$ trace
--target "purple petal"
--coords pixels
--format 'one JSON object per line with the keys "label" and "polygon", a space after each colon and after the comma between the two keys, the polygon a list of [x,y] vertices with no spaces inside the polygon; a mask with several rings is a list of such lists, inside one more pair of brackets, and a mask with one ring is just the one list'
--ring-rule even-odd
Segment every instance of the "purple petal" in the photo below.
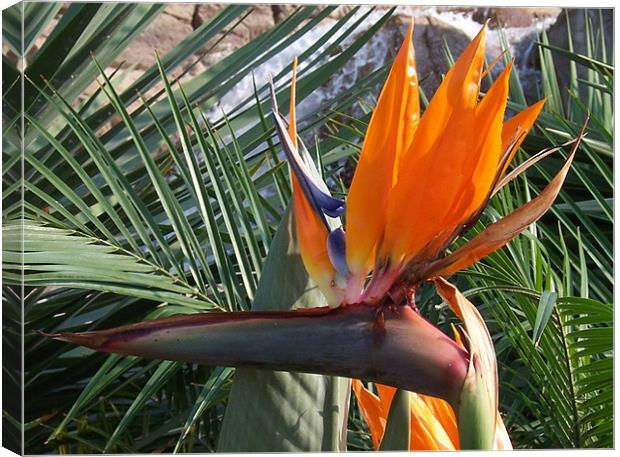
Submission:
{"label": "purple petal", "polygon": [[343,200],[335,198],[322,192],[315,187],[310,184],[309,189],[316,203],[322,211],[326,214],[331,217],[339,217],[343,214],[345,209]]}
{"label": "purple petal", "polygon": [[332,264],[339,274],[346,278],[349,276],[349,271],[346,259],[346,244],[345,233],[342,228],[337,228],[329,233],[327,241],[328,255]]}

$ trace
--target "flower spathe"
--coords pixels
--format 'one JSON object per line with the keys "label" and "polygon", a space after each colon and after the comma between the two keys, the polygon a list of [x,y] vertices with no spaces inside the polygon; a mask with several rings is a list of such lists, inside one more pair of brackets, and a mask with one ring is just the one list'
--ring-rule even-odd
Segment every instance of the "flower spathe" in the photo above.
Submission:
{"label": "flower spathe", "polygon": [[[346,203],[346,234],[342,229],[336,208],[341,212],[345,203],[331,197],[308,153],[296,137],[293,75],[289,131],[273,97],[276,126],[293,172],[294,205],[303,260],[310,274],[332,306],[343,303],[378,302],[401,285],[408,287],[438,274],[429,267],[443,256],[452,243],[477,220],[521,143],[542,109],[544,101],[538,102],[504,122],[512,63],[507,65],[484,96],[480,94],[486,32],[486,25],[467,47],[447,74],[422,115],[420,109],[414,51],[412,41],[413,23],[395,59],[371,117]],[[486,251],[480,249],[469,264],[461,260],[458,268],[464,268],[504,244],[493,243]],[[328,204],[320,205],[317,194]]]}

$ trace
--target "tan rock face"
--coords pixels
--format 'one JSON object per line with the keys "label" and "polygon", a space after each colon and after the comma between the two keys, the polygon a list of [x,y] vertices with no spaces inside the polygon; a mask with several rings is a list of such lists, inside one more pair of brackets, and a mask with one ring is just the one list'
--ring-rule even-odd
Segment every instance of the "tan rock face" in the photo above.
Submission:
{"label": "tan rock face", "polygon": [[210,20],[218,14],[225,8],[225,4],[199,4],[195,6],[192,18],[194,22],[193,26],[196,28],[201,25],[201,24]]}
{"label": "tan rock face", "polygon": [[[136,68],[145,69],[154,64],[156,51],[163,55],[174,48],[196,28],[212,19],[222,11],[226,6],[225,4],[169,4],[164,10],[124,52],[120,55],[115,64],[125,61],[129,64],[136,65]],[[222,44],[213,49],[212,56],[206,56],[205,66],[214,63],[210,57],[221,57],[222,53],[227,54],[237,49],[271,28],[275,25],[272,9],[270,5],[256,5],[248,16],[227,36]],[[221,37],[215,37],[212,41],[216,41]]]}
{"label": "tan rock face", "polygon": [[243,22],[240,26],[235,29],[233,33],[237,35],[245,43],[260,35],[273,27],[275,24],[272,8],[268,5],[256,5],[252,12]]}
{"label": "tan rock face", "polygon": [[[284,4],[280,4],[278,5],[270,5],[275,23],[279,23],[287,17],[294,13],[299,8],[306,5]],[[333,19],[340,19],[350,12],[355,8],[355,5],[341,5],[333,11],[329,16]],[[378,5],[374,8],[378,10],[384,10],[389,9],[389,6]],[[314,17],[320,12],[316,9],[309,17]]]}
{"label": "tan rock face", "polygon": [[[256,5],[242,22],[237,26],[221,41],[222,33],[216,36],[200,51],[193,58],[194,61],[198,56],[202,56],[199,64],[190,70],[189,74],[193,75],[213,65],[225,57],[243,46],[258,36],[271,29],[275,24],[271,6],[267,5]],[[196,27],[211,20],[221,12],[226,6],[225,4],[202,4],[197,6],[193,19]],[[211,46],[218,41],[220,42],[214,47]],[[209,50],[206,54],[202,51]]]}
{"label": "tan rock face", "polygon": [[540,8],[520,7],[490,8],[477,8],[473,13],[472,18],[479,23],[483,23],[490,19],[490,28],[495,28],[500,25],[504,27],[529,27],[539,20],[548,17],[556,17],[560,12],[561,8]]}
{"label": "tan rock face", "polygon": [[[180,20],[187,23],[191,23],[194,13],[195,9],[201,5],[188,3],[189,4],[181,3],[170,3],[166,8],[164,12],[169,15],[175,17]],[[213,5],[217,7],[221,7],[221,5]]]}
{"label": "tan rock face", "polygon": [[[121,64],[121,68],[134,68],[118,86],[121,91],[139,77],[141,72],[154,64],[156,51],[163,56],[174,48],[197,28],[216,17],[228,5],[224,4],[169,4],[158,16],[122,53],[113,63],[113,68]],[[208,42],[205,47],[190,57],[173,72],[172,76],[176,76],[186,68],[191,67],[182,81],[202,72],[275,25],[272,9],[270,5],[256,5],[242,23],[238,26],[221,41],[222,35],[217,36]]]}
{"label": "tan rock face", "polygon": [[134,65],[139,69],[146,69],[155,63],[155,53],[159,52],[162,56],[171,50],[189,34],[193,31],[189,22],[183,19],[181,13],[192,15],[193,11],[193,5],[170,5],[162,12],[155,19],[121,54],[114,62],[115,66],[125,60],[128,65]]}

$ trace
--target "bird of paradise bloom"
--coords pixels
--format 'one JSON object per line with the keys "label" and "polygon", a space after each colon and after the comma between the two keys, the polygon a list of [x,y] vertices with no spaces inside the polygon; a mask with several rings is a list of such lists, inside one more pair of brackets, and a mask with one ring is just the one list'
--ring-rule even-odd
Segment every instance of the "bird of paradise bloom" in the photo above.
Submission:
{"label": "bird of paradise bloom", "polygon": [[[171,317],[99,331],[51,335],[57,338],[101,351],[223,366],[263,368],[360,378],[424,395],[420,401],[432,396],[446,401],[455,413],[460,448],[493,448],[496,442],[496,430],[503,428],[498,412],[497,368],[492,341],[480,313],[459,291],[441,277],[465,268],[498,249],[544,214],[557,196],[579,143],[577,139],[566,163],[540,195],[447,254],[452,243],[476,223],[491,196],[517,174],[552,151],[542,152],[507,174],[509,163],[541,110],[542,100],[504,122],[511,67],[510,63],[480,100],[480,83],[483,76],[485,26],[450,69],[422,116],[420,112],[411,25],[373,111],[346,204],[346,234],[339,217],[345,213],[344,201],[332,197],[296,132],[293,74],[289,125],[278,111],[275,92],[272,85],[273,113],[278,134],[292,170],[293,208],[297,244],[306,269],[331,306],[287,311],[208,313]],[[420,315],[414,303],[416,286],[429,280],[464,324],[464,345],[453,341]],[[412,411],[420,404],[413,396]]]}
{"label": "bird of paradise bloom", "polygon": [[[446,251],[455,240],[474,225],[491,197],[505,181],[501,179],[518,148],[541,111],[544,100],[533,105],[504,122],[512,64],[508,64],[484,97],[480,100],[480,85],[483,74],[486,25],[464,51],[445,77],[421,117],[411,24],[395,60],[371,117],[346,203],[331,196],[303,145],[298,144],[295,126],[294,81],[293,77],[289,127],[277,111],[276,94],[272,93],[277,128],[293,172],[293,198],[302,257],[309,273],[332,305],[363,302],[376,303],[387,299],[395,302],[423,280],[453,273],[468,266],[502,246],[544,212],[557,193],[549,192],[526,205],[524,209],[493,225],[482,235],[446,256]],[[553,183],[563,180],[570,164],[570,159]],[[345,214],[346,234],[338,217]],[[527,219],[517,217],[528,212]]]}

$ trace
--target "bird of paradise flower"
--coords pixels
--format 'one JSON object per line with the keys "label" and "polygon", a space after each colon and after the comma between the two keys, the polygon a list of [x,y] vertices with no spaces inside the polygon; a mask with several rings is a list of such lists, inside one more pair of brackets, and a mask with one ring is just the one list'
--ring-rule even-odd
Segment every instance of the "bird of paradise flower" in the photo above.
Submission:
{"label": "bird of paradise flower", "polygon": [[[545,213],[554,201],[564,181],[583,132],[574,143],[569,158],[547,187],[535,198],[452,251],[448,249],[477,222],[491,197],[505,184],[551,151],[538,154],[508,173],[509,164],[545,103],[541,100],[504,122],[512,64],[508,64],[482,99],[480,86],[484,71],[485,25],[451,68],[421,116],[411,24],[394,62],[371,117],[346,203],[332,196],[297,134],[295,110],[295,64],[292,78],[289,122],[279,113],[275,93],[271,87],[275,127],[292,172],[293,207],[297,240],[306,271],[325,296],[330,307],[278,312],[207,313],[161,319],[100,331],[51,335],[57,338],[101,351],[224,366],[241,366],[344,376],[379,383],[391,399],[393,387],[418,393],[410,402],[413,438],[425,420],[438,426],[417,442],[424,448],[487,448],[511,446],[498,412],[498,389],[496,359],[491,338],[479,311],[445,278],[497,250]],[[464,324],[464,333],[453,341],[420,315],[415,305],[415,289],[429,280]],[[375,396],[355,380],[353,385],[377,446],[388,409],[376,406],[386,399]],[[345,215],[346,233],[339,218]]]}

